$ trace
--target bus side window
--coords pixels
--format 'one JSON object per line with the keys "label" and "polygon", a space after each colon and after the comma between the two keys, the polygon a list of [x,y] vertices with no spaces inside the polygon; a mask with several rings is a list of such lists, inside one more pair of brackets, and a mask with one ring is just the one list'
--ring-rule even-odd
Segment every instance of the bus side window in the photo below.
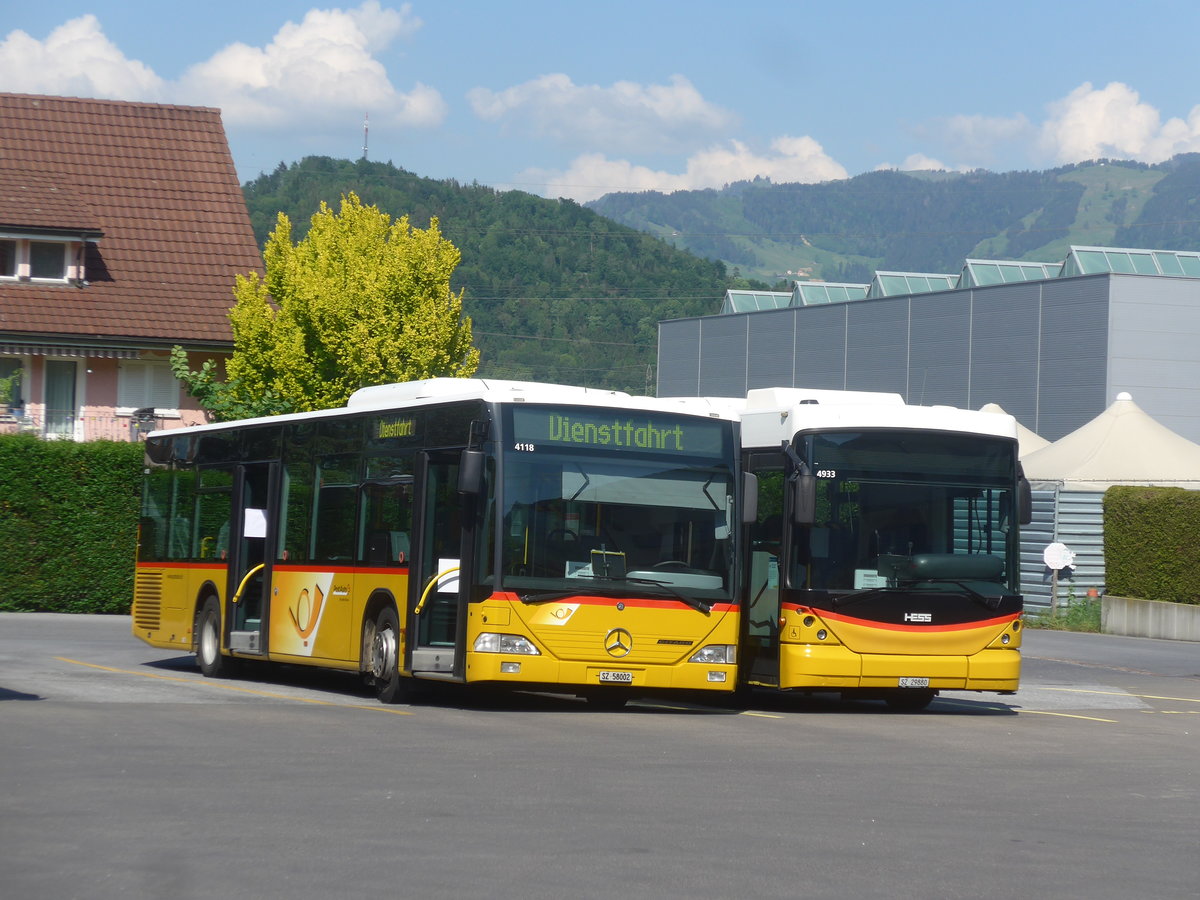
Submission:
{"label": "bus side window", "polygon": [[363,487],[362,520],[360,530],[361,540],[359,551],[359,560],[371,565],[404,566],[408,564],[410,552],[412,481],[391,483],[368,483]]}
{"label": "bus side window", "polygon": [[316,467],[315,500],[313,514],[312,561],[350,561],[354,558],[359,476],[358,471],[358,456],[343,454],[320,459]]}

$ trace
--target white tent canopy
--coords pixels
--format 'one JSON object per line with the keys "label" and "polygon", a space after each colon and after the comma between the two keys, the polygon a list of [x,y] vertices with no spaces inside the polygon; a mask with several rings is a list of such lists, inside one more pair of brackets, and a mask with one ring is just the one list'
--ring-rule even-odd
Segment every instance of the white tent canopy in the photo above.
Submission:
{"label": "white tent canopy", "polygon": [[[1049,445],[1050,442],[1022,424],[1018,421],[1017,426],[1019,456],[1022,460],[1028,455]],[[1002,414],[1007,414],[1003,408],[994,403],[988,403],[981,407],[981,411]]]}
{"label": "white tent canopy", "polygon": [[1175,486],[1200,490],[1200,446],[1178,435],[1159,423],[1139,408],[1128,393],[1121,393],[1102,414],[1057,441],[1022,458],[1025,473],[1031,482],[1060,482],[1069,490],[1104,490],[1113,484],[1129,484]]}

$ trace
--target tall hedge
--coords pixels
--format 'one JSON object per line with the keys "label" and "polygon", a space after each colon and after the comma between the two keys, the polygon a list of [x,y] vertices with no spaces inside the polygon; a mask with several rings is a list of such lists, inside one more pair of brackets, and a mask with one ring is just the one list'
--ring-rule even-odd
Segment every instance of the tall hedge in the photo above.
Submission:
{"label": "tall hedge", "polygon": [[0,610],[78,613],[128,613],[131,607],[141,466],[143,446],[139,443],[43,441],[29,435],[0,435]]}
{"label": "tall hedge", "polygon": [[1170,487],[1116,486],[1106,491],[1104,498],[1104,548],[1107,592],[1114,595],[1200,605],[1200,492]]}

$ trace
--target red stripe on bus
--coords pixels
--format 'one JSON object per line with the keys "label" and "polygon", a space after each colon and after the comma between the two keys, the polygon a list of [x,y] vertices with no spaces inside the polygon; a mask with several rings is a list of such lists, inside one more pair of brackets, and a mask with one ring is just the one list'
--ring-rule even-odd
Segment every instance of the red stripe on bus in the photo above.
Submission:
{"label": "red stripe on bus", "polygon": [[824,610],[815,610],[811,608],[792,604],[783,604],[784,608],[800,614],[812,615],[823,620],[843,623],[853,625],[891,631],[919,633],[964,631],[978,629],[988,629],[1005,626],[1019,618],[1019,613],[988,619],[942,625],[917,625],[894,623],[887,623],[840,614]]}
{"label": "red stripe on bus", "polygon": [[[552,602],[568,602],[586,606],[610,606],[616,603],[622,603],[627,607],[662,609],[663,600],[677,600],[680,609],[688,608],[686,604],[671,596],[666,596],[659,598],[632,598],[617,596],[597,596],[580,594],[559,598]],[[496,592],[488,600],[524,605],[517,593],[505,592]],[[725,613],[737,608],[736,604],[725,602],[712,604],[711,612]]]}
{"label": "red stripe on bus", "polygon": [[[272,571],[289,572],[303,572],[345,574],[407,575],[410,571],[408,567],[392,567],[332,565],[283,563],[276,562],[272,567]],[[227,561],[197,562],[173,562],[137,562],[137,569],[161,569],[165,568],[180,569],[228,569]]]}

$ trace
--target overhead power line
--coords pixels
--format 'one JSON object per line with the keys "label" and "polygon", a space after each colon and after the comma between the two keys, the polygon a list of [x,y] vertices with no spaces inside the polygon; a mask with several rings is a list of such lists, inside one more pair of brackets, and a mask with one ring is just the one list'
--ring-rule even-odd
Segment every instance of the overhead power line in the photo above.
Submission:
{"label": "overhead power line", "polygon": [[629,342],[597,341],[584,338],[559,338],[536,335],[504,333],[478,330],[473,328],[472,334],[493,337],[513,338],[543,341],[552,341],[576,344],[583,344],[607,346],[617,346],[632,347],[644,350],[650,350],[655,348],[644,344]]}

